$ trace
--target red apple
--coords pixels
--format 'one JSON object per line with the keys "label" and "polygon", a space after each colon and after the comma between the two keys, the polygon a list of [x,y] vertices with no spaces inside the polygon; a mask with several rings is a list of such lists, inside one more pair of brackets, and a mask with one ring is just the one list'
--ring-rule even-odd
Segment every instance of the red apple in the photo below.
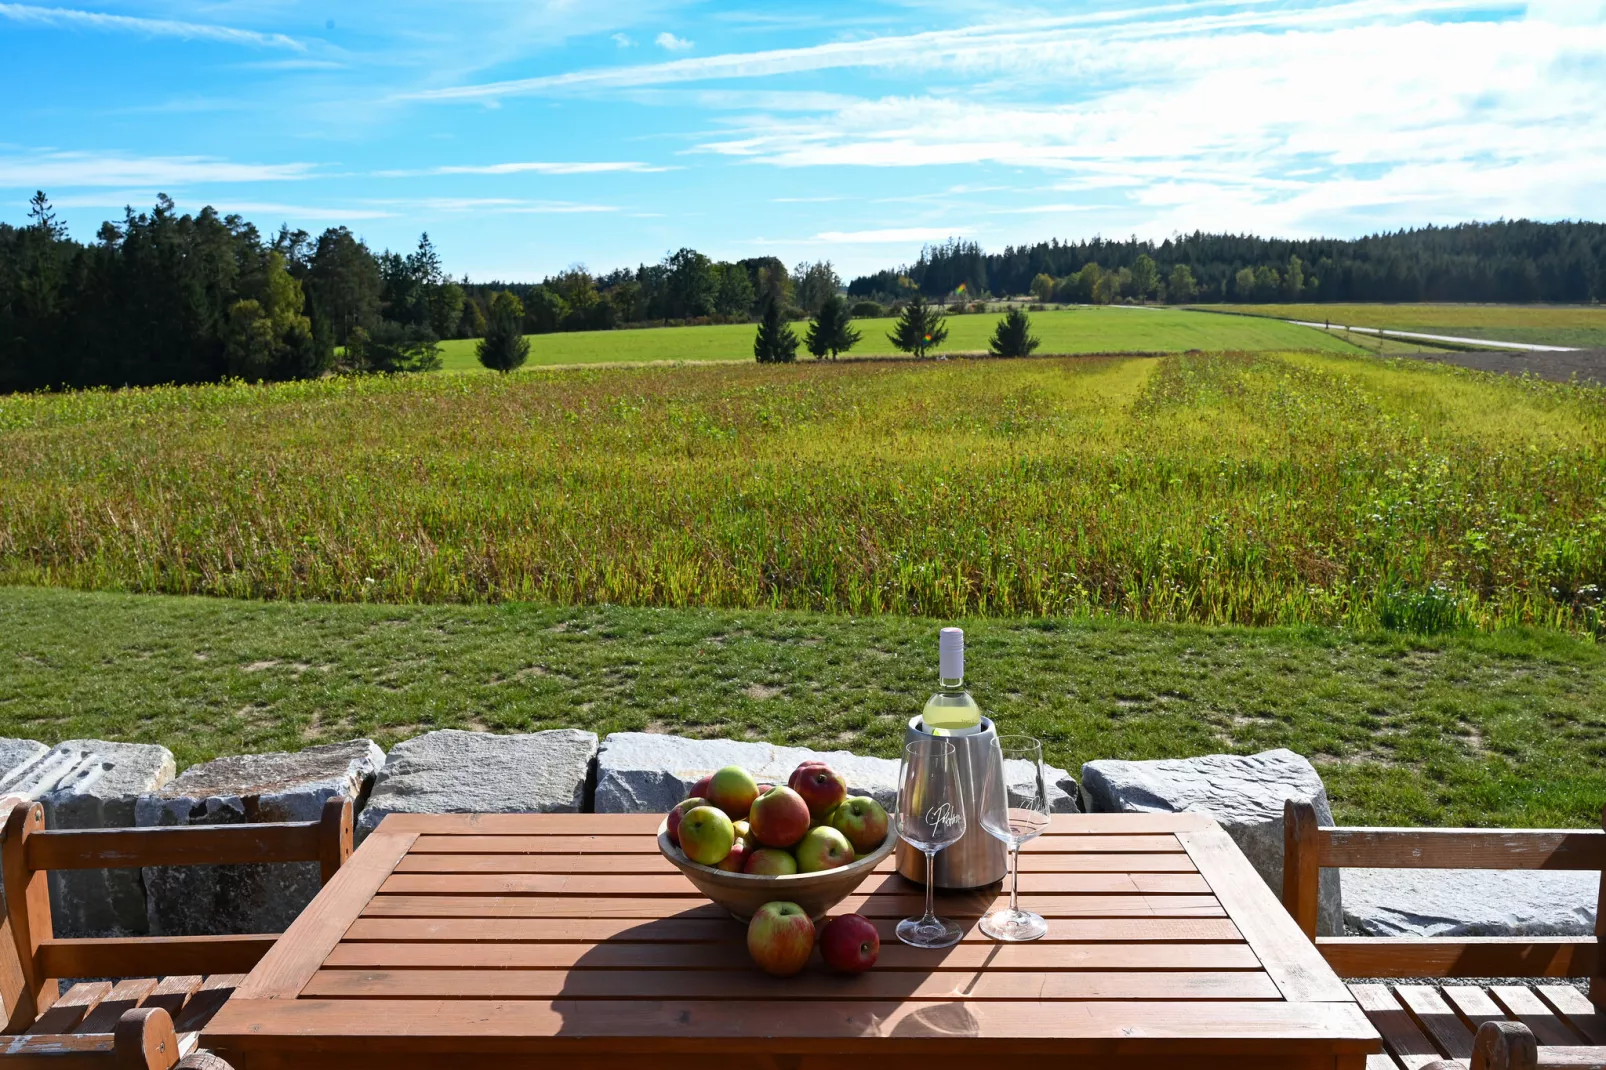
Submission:
{"label": "red apple", "polygon": [[749,925],[747,936],[748,950],[755,963],[767,973],[782,977],[794,976],[806,965],[815,941],[815,929],[806,912],[797,904],[781,901],[766,904],[755,913]]}
{"label": "red apple", "polygon": [[810,817],[807,806],[797,792],[785,787],[776,787],[756,800],[752,805],[748,818],[753,835],[762,844],[769,847],[789,848],[802,839],[809,829]]}
{"label": "red apple", "polygon": [[666,832],[671,843],[680,846],[679,828],[685,815],[689,810],[699,806],[708,805],[705,799],[697,796],[684,800],[668,813],[666,821]]}
{"label": "red apple", "polygon": [[707,799],[709,796],[709,789],[712,775],[703,777],[694,784],[687,797],[692,798],[694,797]]}
{"label": "red apple", "polygon": [[683,816],[679,829],[681,848],[688,858],[703,865],[714,866],[724,860],[731,850],[735,839],[731,821],[725,813],[713,806],[703,805],[689,809]]}
{"label": "red apple", "polygon": [[844,779],[824,762],[809,761],[801,764],[794,770],[788,781],[788,786],[798,792],[816,818],[822,818],[847,797],[847,787]]}
{"label": "red apple", "polygon": [[869,853],[882,845],[886,839],[889,827],[888,816],[885,810],[875,799],[865,796],[856,796],[847,799],[837,807],[832,816],[831,825],[845,836],[858,854]]}
{"label": "red apple", "polygon": [[823,959],[833,969],[840,972],[855,974],[864,972],[874,966],[878,957],[880,944],[879,935],[873,923],[859,914],[848,914],[829,919],[820,931],[819,943]]}
{"label": "red apple", "polygon": [[757,782],[747,771],[737,766],[727,766],[715,772],[710,779],[707,797],[712,804],[720,808],[733,820],[748,817],[750,809],[759,795]]}
{"label": "red apple", "polygon": [[794,851],[800,873],[817,872],[843,866],[853,862],[855,855],[853,849],[845,835],[833,828],[821,827],[810,830],[797,845]]}
{"label": "red apple", "polygon": [[775,848],[759,848],[747,855],[742,872],[757,875],[790,875],[798,872],[797,861],[788,851]]}
{"label": "red apple", "polygon": [[716,867],[720,869],[731,872],[744,872],[744,865],[751,854],[757,849],[756,844],[750,837],[738,834],[735,839],[729,853]]}

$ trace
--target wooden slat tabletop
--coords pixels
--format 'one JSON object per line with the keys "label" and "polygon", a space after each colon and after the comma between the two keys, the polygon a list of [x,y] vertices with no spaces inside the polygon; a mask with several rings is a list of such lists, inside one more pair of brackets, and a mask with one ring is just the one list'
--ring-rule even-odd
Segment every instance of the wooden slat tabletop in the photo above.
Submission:
{"label": "wooden slat tabletop", "polygon": [[931,1061],[991,1054],[1088,1055],[1109,1066],[1317,1067],[1358,1070],[1382,1044],[1358,1005],[1218,825],[1202,815],[1063,815],[1022,853],[1022,903],[1050,919],[1048,938],[1008,946],[988,939],[974,923],[1004,895],[998,888],[940,897],[939,911],[968,925],[963,941],[941,952],[908,948],[892,935],[898,919],[921,911],[922,892],[883,863],[838,910],[872,918],[884,940],[878,966],[858,978],[831,974],[817,958],[798,978],[776,979],[759,972],[748,959],[742,927],[705,899],[656,851],[657,815],[397,815],[389,817],[291,927],[205,1030],[202,1042],[242,1070],[284,1067],[439,1065],[443,1057],[483,1055],[495,1066],[543,1065],[558,1056],[588,1065],[706,1065],[710,1058],[768,1070],[802,1070],[805,1063],[875,1062],[935,1070]]}

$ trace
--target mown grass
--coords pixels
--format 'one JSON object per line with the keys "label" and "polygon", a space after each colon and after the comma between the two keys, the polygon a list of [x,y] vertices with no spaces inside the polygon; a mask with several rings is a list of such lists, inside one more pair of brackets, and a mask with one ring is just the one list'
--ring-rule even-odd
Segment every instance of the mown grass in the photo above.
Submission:
{"label": "mown grass", "polygon": [[[785,612],[534,606],[402,606],[281,603],[0,588],[0,734],[55,741],[84,736],[164,743],[184,766],[210,757],[371,736],[385,745],[434,728],[516,731],[562,726],[760,739],[894,756],[906,721],[932,688],[937,620]],[[1081,621],[965,620],[971,686],[987,711],[1009,727],[1045,739],[1050,761],[1073,770],[1095,757],[1154,758],[1288,746],[1317,762],[1341,822],[1358,824],[1596,826],[1606,789],[1606,652],[1593,643],[1535,631],[1420,637],[1314,628],[1250,629]]]}
{"label": "mown grass", "polygon": [[1283,354],[583,370],[502,377],[443,376],[89,393],[0,400],[0,582],[91,589],[392,603],[530,600],[567,604],[804,609],[943,617],[1111,615],[1139,620],[1248,624],[1427,622],[1434,627],[1537,625],[1593,631],[1599,627],[1598,586],[1606,572],[1606,410],[1599,390],[1486,376],[1414,362],[1307,353]]}
{"label": "mown grass", "polygon": [[[1197,350],[1269,350],[1309,348],[1332,352],[1358,351],[1343,340],[1305,327],[1162,308],[1092,307],[1031,313],[1034,334],[1042,340],[1041,354],[1074,354],[1128,352],[1152,353]],[[669,361],[753,361],[754,324],[741,324],[532,335],[528,366]],[[949,317],[949,337],[940,352],[985,353],[1000,314],[964,314]],[[850,356],[899,356],[886,337],[894,322],[891,318],[855,321],[864,338]],[[474,339],[442,342],[444,369],[483,371],[477,360]],[[794,324],[800,339],[807,324]],[[799,359],[812,359],[800,348]]]}
{"label": "mown grass", "polygon": [[1442,304],[1292,304],[1253,306],[1219,306],[1222,310],[1248,313],[1280,319],[1290,319],[1488,339],[1589,348],[1606,347],[1606,306],[1579,306]]}

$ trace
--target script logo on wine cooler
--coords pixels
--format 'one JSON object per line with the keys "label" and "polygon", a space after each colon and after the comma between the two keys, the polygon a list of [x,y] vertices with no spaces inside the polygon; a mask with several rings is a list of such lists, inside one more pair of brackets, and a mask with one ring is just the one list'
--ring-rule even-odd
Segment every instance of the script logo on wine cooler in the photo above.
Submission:
{"label": "script logo on wine cooler", "polygon": [[944,803],[927,810],[925,816],[926,823],[933,833],[939,833],[949,827],[961,823],[963,819],[962,814],[956,811],[951,803]]}

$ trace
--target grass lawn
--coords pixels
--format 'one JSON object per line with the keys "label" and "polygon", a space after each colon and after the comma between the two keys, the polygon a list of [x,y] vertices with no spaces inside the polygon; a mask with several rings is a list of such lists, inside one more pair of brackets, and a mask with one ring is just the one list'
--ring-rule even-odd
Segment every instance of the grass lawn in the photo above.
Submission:
{"label": "grass lawn", "polygon": [[[792,612],[502,606],[401,606],[286,603],[0,588],[0,734],[47,741],[85,736],[162,743],[175,750],[181,766],[222,754],[283,749],[370,735],[385,745],[439,727],[507,732],[562,726],[749,738],[895,756],[903,722],[922,705],[933,684],[936,622],[917,618],[860,618]],[[985,709],[1011,728],[1045,738],[1052,762],[1073,769],[1094,757],[1151,758],[1288,746],[1318,762],[1342,823],[1595,826],[1606,790],[1606,650],[1587,642],[1534,630],[1416,639],[1309,628],[1261,630],[1100,622],[966,620],[971,685]]]}
{"label": "grass lawn", "polygon": [[[1333,352],[1357,352],[1343,340],[1307,328],[1163,308],[1094,307],[1032,313],[1033,332],[1042,340],[1040,354],[1246,350],[1311,349]],[[575,332],[532,336],[528,366],[665,361],[753,361],[754,324],[650,328],[599,332]],[[985,352],[1000,314],[967,314],[949,317],[950,334],[942,352]],[[894,319],[856,321],[864,338],[851,356],[899,355],[885,339]],[[444,369],[483,371],[475,355],[476,340],[460,339],[442,343]],[[800,340],[808,325],[801,323],[792,325]],[[812,359],[800,348],[800,360]]]}
{"label": "grass lawn", "polygon": [[1589,348],[1606,347],[1606,306],[1581,306],[1450,304],[1278,304],[1217,306],[1224,311],[1242,312],[1271,317],[1457,336]]}
{"label": "grass lawn", "polygon": [[504,601],[721,608],[783,608],[923,616],[1117,616],[1160,622],[1491,628],[1519,624],[1598,630],[1606,556],[1606,412],[1601,391],[1357,355],[1266,353],[761,366],[753,363],[543,371],[517,376],[423,376],[65,394],[0,399],[0,583],[161,593],[396,603]]}

